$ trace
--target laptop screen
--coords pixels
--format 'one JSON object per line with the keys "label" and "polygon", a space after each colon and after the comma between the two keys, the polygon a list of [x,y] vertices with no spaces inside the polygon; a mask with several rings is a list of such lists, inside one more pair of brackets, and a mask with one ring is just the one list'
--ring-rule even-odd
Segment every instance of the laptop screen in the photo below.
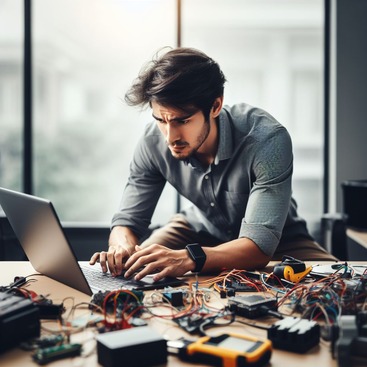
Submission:
{"label": "laptop screen", "polygon": [[51,202],[47,200],[33,196],[1,188],[0,189],[0,203],[25,253],[35,270],[51,278],[73,287],[87,294],[92,294],[91,290],[82,273],[73,250],[68,241],[65,235],[55,210]]}

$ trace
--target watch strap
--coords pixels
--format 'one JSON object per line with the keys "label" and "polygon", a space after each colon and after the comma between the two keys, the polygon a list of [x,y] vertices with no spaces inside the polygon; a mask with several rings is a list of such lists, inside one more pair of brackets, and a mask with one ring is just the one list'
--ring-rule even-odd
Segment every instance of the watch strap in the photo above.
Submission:
{"label": "watch strap", "polygon": [[195,273],[199,273],[202,269],[203,268],[206,261],[206,255],[204,251],[201,246],[197,243],[193,243],[195,244],[189,244],[186,246],[186,250],[187,250],[189,255],[191,258],[195,263],[195,269],[192,271]]}

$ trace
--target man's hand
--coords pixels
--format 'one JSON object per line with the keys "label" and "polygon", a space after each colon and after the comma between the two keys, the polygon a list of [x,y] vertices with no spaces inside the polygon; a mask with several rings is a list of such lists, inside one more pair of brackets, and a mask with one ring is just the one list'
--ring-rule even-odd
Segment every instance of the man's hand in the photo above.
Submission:
{"label": "man's hand", "polygon": [[123,265],[125,261],[129,258],[130,254],[124,247],[120,246],[116,246],[110,245],[107,252],[103,251],[94,253],[89,262],[90,265],[93,265],[98,262],[100,263],[103,272],[110,271],[111,275],[116,276],[121,275],[123,269]]}
{"label": "man's hand", "polygon": [[135,251],[135,247],[138,243],[136,236],[132,233],[130,229],[126,227],[114,227],[111,232],[109,240],[109,246],[108,251],[103,251],[94,253],[89,262],[91,266],[99,262],[103,272],[110,271],[111,275],[116,276],[121,275],[122,271],[125,267],[124,268],[124,264],[128,259]]}
{"label": "man's hand", "polygon": [[149,274],[154,274],[153,280],[157,281],[167,276],[182,276],[187,272],[195,268],[195,263],[189,256],[186,249],[180,250],[173,250],[158,244],[153,244],[148,247],[143,249],[138,246],[135,247],[136,252],[129,257],[125,264],[126,271],[125,276],[127,278],[137,272],[139,268],[145,267],[135,275],[134,279],[139,280]]}

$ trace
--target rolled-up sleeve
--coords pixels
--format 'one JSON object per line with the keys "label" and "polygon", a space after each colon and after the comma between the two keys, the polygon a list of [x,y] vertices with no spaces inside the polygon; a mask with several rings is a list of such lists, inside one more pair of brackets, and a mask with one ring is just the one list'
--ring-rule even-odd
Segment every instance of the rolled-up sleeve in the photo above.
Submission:
{"label": "rolled-up sleeve", "polygon": [[276,249],[282,234],[283,229],[289,210],[292,190],[291,183],[292,179],[293,163],[292,145],[290,137],[286,129],[280,126],[273,132],[271,136],[267,136],[265,140],[260,140],[255,142],[256,146],[252,164],[252,169],[254,180],[250,193],[245,214],[240,227],[239,237],[245,237],[250,239],[255,242],[266,255],[272,256]]}
{"label": "rolled-up sleeve", "polygon": [[130,175],[122,196],[118,212],[113,216],[111,226],[128,226],[139,238],[145,235],[150,224],[153,213],[166,182],[165,178],[161,174],[154,164],[153,156],[149,146],[155,144],[153,135],[147,143],[147,139],[141,139],[136,148],[134,154],[130,167]]}

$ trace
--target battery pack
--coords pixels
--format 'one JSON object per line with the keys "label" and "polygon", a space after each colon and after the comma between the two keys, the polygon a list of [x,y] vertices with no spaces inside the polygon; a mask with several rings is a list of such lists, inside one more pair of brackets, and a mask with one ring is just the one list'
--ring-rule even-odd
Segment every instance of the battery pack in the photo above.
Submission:
{"label": "battery pack", "polygon": [[40,334],[40,320],[38,308],[33,304],[31,300],[8,293],[0,293],[0,353],[5,351],[17,345],[21,342],[34,337],[38,337]]}
{"label": "battery pack", "polygon": [[157,332],[149,326],[143,326],[134,328],[110,332],[103,334],[97,336],[97,345],[98,363],[105,367],[118,367],[122,366],[137,367],[153,366],[167,363],[167,344],[165,339]]}

